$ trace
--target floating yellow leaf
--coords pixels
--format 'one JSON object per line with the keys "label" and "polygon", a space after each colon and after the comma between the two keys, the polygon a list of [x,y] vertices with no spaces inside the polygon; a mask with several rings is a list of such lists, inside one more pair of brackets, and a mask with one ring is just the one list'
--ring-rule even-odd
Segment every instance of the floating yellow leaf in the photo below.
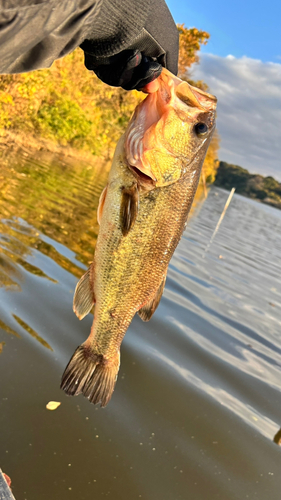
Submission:
{"label": "floating yellow leaf", "polygon": [[51,401],[46,405],[46,407],[48,410],[52,410],[52,411],[57,409],[61,404],[61,402]]}

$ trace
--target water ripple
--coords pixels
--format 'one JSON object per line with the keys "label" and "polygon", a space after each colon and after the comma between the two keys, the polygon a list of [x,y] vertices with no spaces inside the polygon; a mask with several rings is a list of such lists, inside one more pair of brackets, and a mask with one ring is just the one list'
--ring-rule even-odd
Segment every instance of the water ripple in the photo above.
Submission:
{"label": "water ripple", "polygon": [[[5,470],[12,475],[16,497],[32,500],[67,499],[70,494],[85,500],[110,496],[115,499],[208,500],[238,500],[252,498],[280,500],[280,459],[281,393],[281,355],[280,338],[281,316],[281,211],[235,195],[212,245],[203,256],[224,206],[228,193],[213,187],[206,201],[198,205],[169,266],[166,288],[159,307],[149,324],[135,317],[122,344],[120,373],[112,400],[106,409],[94,408],[84,397],[68,398],[59,390],[61,374],[75,348],[87,338],[91,327],[92,315],[79,322],[72,310],[72,296],[77,281],[92,260],[98,229],[96,214],[99,196],[106,182],[107,166],[62,161],[54,156],[10,158],[2,156],[0,207],[0,307],[1,403],[4,409],[0,414],[1,427],[10,431],[3,433],[1,447]],[[57,412],[47,412],[46,403],[51,400],[62,402]]]}

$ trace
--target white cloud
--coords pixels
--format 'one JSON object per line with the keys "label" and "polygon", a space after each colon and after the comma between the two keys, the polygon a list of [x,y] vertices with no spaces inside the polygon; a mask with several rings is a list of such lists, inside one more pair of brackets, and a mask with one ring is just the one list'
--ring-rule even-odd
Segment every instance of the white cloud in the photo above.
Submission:
{"label": "white cloud", "polygon": [[273,63],[267,63],[246,57],[238,59],[233,56],[221,57],[209,54],[201,54],[200,65],[194,65],[192,71],[192,79],[205,81],[208,85],[211,92],[218,97],[218,106],[217,127],[221,138],[220,159],[247,168],[250,172],[273,176],[281,181],[281,64]]}

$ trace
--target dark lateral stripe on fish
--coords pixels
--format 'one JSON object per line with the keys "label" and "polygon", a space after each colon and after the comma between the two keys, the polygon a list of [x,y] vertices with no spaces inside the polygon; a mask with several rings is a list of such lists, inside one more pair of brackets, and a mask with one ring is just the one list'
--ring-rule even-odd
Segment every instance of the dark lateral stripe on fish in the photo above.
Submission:
{"label": "dark lateral stripe on fish", "polygon": [[121,228],[123,236],[127,235],[134,224],[137,217],[138,212],[139,200],[139,193],[138,189],[137,184],[135,184],[129,188],[123,188],[122,195],[121,205],[120,210],[120,218]]}
{"label": "dark lateral stripe on fish", "polygon": [[102,355],[94,353],[91,348],[81,345],[76,350],[69,362],[62,376],[61,387],[67,395],[74,396],[82,393],[92,404],[100,403],[101,407],[106,406],[111,398],[115,385],[120,363],[120,355],[118,351],[115,357],[110,359],[105,359]]}

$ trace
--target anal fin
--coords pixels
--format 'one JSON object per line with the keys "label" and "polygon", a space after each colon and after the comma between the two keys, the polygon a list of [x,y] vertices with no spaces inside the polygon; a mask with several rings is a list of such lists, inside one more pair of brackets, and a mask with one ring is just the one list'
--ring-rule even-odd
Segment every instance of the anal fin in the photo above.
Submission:
{"label": "anal fin", "polygon": [[165,274],[158,289],[154,295],[138,312],[138,314],[143,321],[149,321],[157,308],[159,304],[164,290],[166,279],[166,274]]}
{"label": "anal fin", "polygon": [[78,283],[75,290],[73,302],[73,309],[75,313],[80,320],[84,318],[91,310],[95,302],[92,284],[91,283],[91,266],[87,271],[81,278]]}
{"label": "anal fin", "polygon": [[126,188],[124,187],[122,191],[122,195],[120,211],[120,216],[121,228],[123,236],[127,235],[133,226],[137,217],[138,212],[139,198],[139,193],[138,188],[136,183],[131,186],[132,187]]}

